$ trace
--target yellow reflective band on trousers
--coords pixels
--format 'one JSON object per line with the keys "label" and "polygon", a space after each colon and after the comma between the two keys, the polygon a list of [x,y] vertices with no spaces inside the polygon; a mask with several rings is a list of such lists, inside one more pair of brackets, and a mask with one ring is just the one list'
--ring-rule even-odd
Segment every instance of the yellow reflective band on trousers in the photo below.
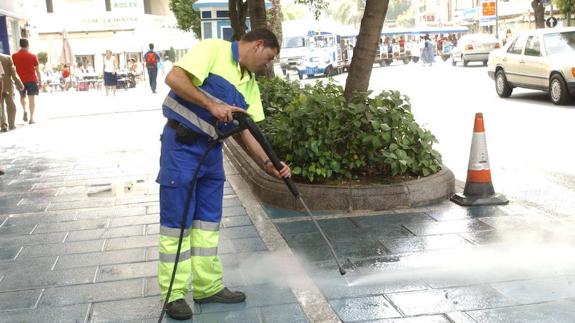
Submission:
{"label": "yellow reflective band on trousers", "polygon": [[[223,289],[223,267],[217,254],[217,250],[219,239],[219,231],[215,228],[215,224],[203,221],[194,221],[193,225],[191,230],[186,230],[187,235],[184,235],[176,274],[169,302],[185,297],[190,287],[190,276],[193,292],[193,298],[198,299],[209,297]],[[165,299],[169,286],[177,250],[179,229],[161,228],[160,232],[168,235],[160,234],[159,245],[159,273],[158,278],[163,301]],[[206,228],[207,230],[195,228]]]}

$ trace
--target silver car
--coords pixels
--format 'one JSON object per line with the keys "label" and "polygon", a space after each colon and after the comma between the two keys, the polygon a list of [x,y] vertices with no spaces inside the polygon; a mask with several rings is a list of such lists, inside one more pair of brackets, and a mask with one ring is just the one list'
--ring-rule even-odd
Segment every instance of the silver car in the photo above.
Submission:
{"label": "silver car", "polygon": [[456,66],[458,62],[462,62],[463,66],[467,66],[469,62],[482,62],[484,66],[487,66],[489,53],[502,46],[495,36],[488,34],[468,34],[461,37],[457,42],[457,46],[452,49],[451,53],[452,65]]}
{"label": "silver car", "polygon": [[572,94],[575,94],[575,28],[570,26],[565,28],[539,29],[520,34],[509,42],[507,46],[490,54],[488,66],[488,74],[495,82],[495,88],[498,95],[503,98],[509,97],[515,87],[520,87],[545,91],[549,93],[550,98],[553,103],[559,105],[567,104],[570,100]]}

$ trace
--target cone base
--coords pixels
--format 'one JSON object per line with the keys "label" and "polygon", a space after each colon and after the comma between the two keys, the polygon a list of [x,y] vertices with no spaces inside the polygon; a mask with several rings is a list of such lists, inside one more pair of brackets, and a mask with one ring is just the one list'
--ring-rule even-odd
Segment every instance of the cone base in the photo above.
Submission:
{"label": "cone base", "polygon": [[461,193],[456,193],[449,199],[459,205],[464,206],[478,206],[501,205],[505,205],[509,203],[509,201],[504,195],[500,194],[496,194],[489,196],[484,197],[470,196],[466,196]]}

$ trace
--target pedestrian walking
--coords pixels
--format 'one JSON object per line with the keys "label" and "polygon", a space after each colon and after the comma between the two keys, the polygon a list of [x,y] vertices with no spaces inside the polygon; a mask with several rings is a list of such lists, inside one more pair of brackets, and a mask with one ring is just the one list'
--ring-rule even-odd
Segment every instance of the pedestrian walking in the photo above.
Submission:
{"label": "pedestrian walking", "polygon": [[[200,168],[200,157],[205,151],[211,137],[205,131],[213,131],[217,120],[223,123],[232,121],[232,112],[248,113],[255,122],[265,119],[255,73],[265,70],[279,52],[280,47],[276,36],[268,29],[256,29],[245,34],[240,41],[231,43],[221,39],[210,39],[199,42],[172,68],[165,81],[171,90],[163,104],[163,112],[168,121],[163,130],[161,141],[160,169],[157,181],[160,185],[160,225],[158,277],[162,298],[166,300],[177,251],[181,223],[186,200],[194,171],[198,166],[200,170],[192,195],[175,278],[166,313],[171,317],[179,320],[190,319],[194,313],[184,299],[189,289],[189,284],[193,285],[193,298],[196,303],[239,303],[245,301],[246,295],[239,291],[231,291],[223,285],[223,267],[217,254],[225,176],[223,166],[222,144],[218,143],[208,154]],[[248,130],[243,130],[241,137],[250,153],[266,172],[279,178],[291,176],[290,168],[284,163],[281,171],[277,172],[261,147]],[[221,102],[205,94],[197,88],[202,89]]]}
{"label": "pedestrian walking", "polygon": [[150,42],[149,47],[149,51],[144,55],[147,70],[148,72],[149,82],[152,92],[156,93],[157,80],[158,68],[158,63],[160,62],[160,58],[159,54],[154,51],[154,44]]}
{"label": "pedestrian walking", "polygon": [[164,77],[167,76],[173,67],[173,63],[170,61],[169,56],[165,55],[164,60],[162,66],[162,70]]}
{"label": "pedestrian walking", "polygon": [[106,50],[105,54],[104,63],[104,67],[103,71],[104,75],[104,84],[107,97],[111,91],[113,96],[115,94],[117,86],[117,79],[118,63],[116,59],[112,54],[112,50]]}
{"label": "pedestrian walking", "polygon": [[[36,55],[29,52],[29,44],[28,40],[23,38],[24,39],[20,39],[20,50],[12,55],[12,58],[18,75],[24,86],[23,90],[20,91],[20,101],[24,111],[23,120],[28,121],[29,119],[29,124],[35,123],[34,119],[35,105],[35,98],[39,93],[39,87],[41,84],[41,74],[39,68],[39,63]],[[28,115],[26,107],[28,98],[28,109],[30,112],[30,117],[28,120]]]}
{"label": "pedestrian walking", "polygon": [[0,64],[4,72],[2,79],[2,85],[3,89],[1,94],[2,98],[0,101],[0,121],[1,131],[13,130],[15,127],[16,105],[14,99],[14,83],[18,90],[22,90],[24,86],[17,74],[12,59],[9,55],[0,54]]}

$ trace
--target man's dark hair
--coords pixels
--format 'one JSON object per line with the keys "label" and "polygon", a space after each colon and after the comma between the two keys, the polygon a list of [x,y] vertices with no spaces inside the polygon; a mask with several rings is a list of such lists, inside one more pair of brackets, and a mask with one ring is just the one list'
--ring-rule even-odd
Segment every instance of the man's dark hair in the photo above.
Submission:
{"label": "man's dark hair", "polygon": [[259,40],[262,40],[264,44],[264,47],[276,49],[279,55],[280,46],[277,38],[273,32],[267,29],[262,28],[258,29],[252,30],[245,34],[241,39],[242,41],[251,42]]}
{"label": "man's dark hair", "polygon": [[149,49],[152,50],[154,49],[154,44],[152,43],[149,44]]}
{"label": "man's dark hair", "polygon": [[20,47],[23,48],[27,48],[29,47],[29,43],[27,39],[23,38],[21,38],[19,42]]}

